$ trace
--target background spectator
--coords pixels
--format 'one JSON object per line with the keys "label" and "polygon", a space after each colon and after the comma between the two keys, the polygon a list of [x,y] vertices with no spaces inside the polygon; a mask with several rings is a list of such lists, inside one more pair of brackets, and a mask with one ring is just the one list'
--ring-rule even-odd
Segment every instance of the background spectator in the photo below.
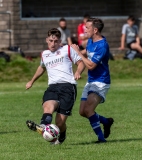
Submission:
{"label": "background spectator", "polygon": [[68,44],[69,45],[73,44],[72,43],[71,36],[71,32],[70,31],[67,27],[67,23],[65,18],[61,18],[59,21],[59,25],[58,30],[60,30],[61,34],[61,41],[62,39],[61,46]]}
{"label": "background spectator", "polygon": [[85,36],[85,26],[86,22],[90,17],[90,15],[89,14],[85,14],[83,17],[83,19],[82,23],[79,24],[77,28],[78,38],[78,44],[80,48],[80,49],[84,49],[86,47],[87,41],[88,38]]}
{"label": "background spectator", "polygon": [[121,50],[125,49],[125,41],[127,46],[130,50],[135,50],[139,52],[140,53],[142,53],[142,47],[140,45],[140,39],[138,35],[138,27],[139,26],[135,25],[135,17],[132,15],[130,15],[127,20],[127,24],[124,24],[122,28],[121,44],[120,49],[123,49]]}

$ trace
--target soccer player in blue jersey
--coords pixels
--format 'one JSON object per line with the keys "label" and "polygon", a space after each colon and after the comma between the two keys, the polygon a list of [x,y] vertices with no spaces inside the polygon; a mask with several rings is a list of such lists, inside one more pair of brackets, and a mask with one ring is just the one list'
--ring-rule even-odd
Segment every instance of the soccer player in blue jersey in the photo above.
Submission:
{"label": "soccer player in blue jersey", "polygon": [[[86,26],[85,33],[88,38],[88,41],[86,49],[82,51],[80,51],[78,46],[74,44],[72,46],[77,52],[82,59],[85,65],[88,70],[88,81],[85,86],[82,94],[80,106],[80,115],[84,117],[88,118],[89,121],[92,128],[98,137],[98,141],[95,142],[97,143],[101,143],[106,142],[106,137],[107,139],[110,134],[110,128],[114,121],[113,118],[106,118],[102,116],[95,112],[95,110],[99,103],[103,103],[105,100],[106,94],[108,91],[110,87],[110,76],[108,63],[109,59],[109,46],[105,38],[101,34],[101,32],[104,26],[104,24],[102,20],[97,18],[91,18],[87,20]],[[103,123],[104,133],[102,131],[99,123]]]}

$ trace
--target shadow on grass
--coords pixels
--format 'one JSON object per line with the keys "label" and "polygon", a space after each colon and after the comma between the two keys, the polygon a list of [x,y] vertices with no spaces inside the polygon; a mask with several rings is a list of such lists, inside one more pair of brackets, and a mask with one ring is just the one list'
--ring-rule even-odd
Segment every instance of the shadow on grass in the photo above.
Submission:
{"label": "shadow on grass", "polygon": [[123,142],[136,141],[142,141],[142,138],[131,138],[127,139],[120,139],[112,140],[108,140],[109,143],[118,142]]}
{"label": "shadow on grass", "polygon": [[[128,139],[120,139],[112,140],[108,140],[107,143],[102,143],[100,144],[105,144],[119,142],[124,142],[137,141],[142,141],[142,138],[130,138]],[[72,145],[86,145],[95,144],[95,141],[90,141],[92,142],[87,142],[75,143],[70,144]],[[97,142],[96,144],[98,144]]]}
{"label": "shadow on grass", "polygon": [[18,131],[11,131],[9,132],[0,132],[0,134],[4,134],[15,133],[20,132]]}

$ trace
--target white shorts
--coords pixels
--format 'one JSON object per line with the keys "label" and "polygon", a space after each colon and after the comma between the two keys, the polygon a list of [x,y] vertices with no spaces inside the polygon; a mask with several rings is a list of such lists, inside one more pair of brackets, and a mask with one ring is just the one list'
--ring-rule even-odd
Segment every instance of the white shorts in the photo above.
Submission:
{"label": "white shorts", "polygon": [[87,82],[83,90],[81,98],[81,101],[87,101],[87,98],[90,93],[95,93],[101,97],[102,97],[102,99],[100,103],[103,103],[105,100],[106,95],[110,87],[110,84],[106,84],[101,82],[93,82],[89,83]]}

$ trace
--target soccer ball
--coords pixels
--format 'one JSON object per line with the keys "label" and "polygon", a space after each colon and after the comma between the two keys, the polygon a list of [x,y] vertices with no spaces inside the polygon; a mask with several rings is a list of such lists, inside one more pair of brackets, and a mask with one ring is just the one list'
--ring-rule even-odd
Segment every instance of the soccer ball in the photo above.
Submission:
{"label": "soccer ball", "polygon": [[59,138],[60,132],[59,128],[54,124],[50,124],[46,125],[46,126],[43,131],[43,137],[46,141],[53,142],[54,142]]}

